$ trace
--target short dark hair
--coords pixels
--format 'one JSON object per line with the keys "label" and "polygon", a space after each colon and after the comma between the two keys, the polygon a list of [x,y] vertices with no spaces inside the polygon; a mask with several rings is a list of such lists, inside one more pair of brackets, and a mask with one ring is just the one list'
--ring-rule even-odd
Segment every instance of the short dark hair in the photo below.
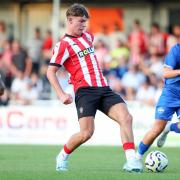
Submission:
{"label": "short dark hair", "polygon": [[71,5],[67,11],[66,12],[66,17],[68,18],[70,16],[77,16],[81,17],[86,16],[84,17],[89,18],[89,15],[85,7],[81,4],[76,3],[72,5]]}
{"label": "short dark hair", "polygon": [[154,22],[152,23],[152,27],[154,27],[158,29],[160,29],[160,27],[158,23]]}

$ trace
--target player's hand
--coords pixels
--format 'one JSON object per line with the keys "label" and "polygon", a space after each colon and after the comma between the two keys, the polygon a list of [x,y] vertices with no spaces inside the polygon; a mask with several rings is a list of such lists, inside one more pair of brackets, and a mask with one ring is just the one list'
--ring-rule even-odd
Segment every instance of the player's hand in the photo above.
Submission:
{"label": "player's hand", "polygon": [[65,95],[61,96],[61,98],[60,98],[62,102],[62,103],[68,105],[66,104],[71,104],[73,101],[73,99],[71,95],[69,94],[63,94]]}

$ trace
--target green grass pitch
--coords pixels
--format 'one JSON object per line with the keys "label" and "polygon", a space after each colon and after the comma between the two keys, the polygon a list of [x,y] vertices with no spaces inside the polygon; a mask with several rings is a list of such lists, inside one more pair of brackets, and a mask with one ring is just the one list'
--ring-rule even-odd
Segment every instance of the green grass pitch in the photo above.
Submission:
{"label": "green grass pitch", "polygon": [[32,145],[0,145],[0,180],[157,180],[176,180],[180,179],[180,163],[179,148],[164,148],[160,149],[156,148],[151,148],[150,151],[155,149],[164,152],[168,157],[169,161],[169,165],[166,170],[162,173],[155,173],[147,172],[145,169],[143,173],[127,173],[122,171],[122,167],[125,161],[124,153],[122,147],[102,146],[83,146],[76,150],[70,158],[69,161],[69,166],[70,170],[67,172],[59,173],[55,171],[55,157],[59,150],[59,146]]}

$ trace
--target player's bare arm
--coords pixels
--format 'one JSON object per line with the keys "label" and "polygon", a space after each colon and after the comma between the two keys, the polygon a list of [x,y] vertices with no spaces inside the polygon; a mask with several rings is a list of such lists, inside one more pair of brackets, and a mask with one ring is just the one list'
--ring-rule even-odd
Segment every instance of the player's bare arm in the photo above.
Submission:
{"label": "player's bare arm", "polygon": [[163,77],[166,78],[172,78],[177,76],[180,75],[180,69],[174,70],[170,68],[166,67],[164,67],[163,70]]}
{"label": "player's bare arm", "polygon": [[57,94],[59,99],[60,99],[63,104],[69,104],[73,102],[72,96],[71,95],[64,92],[60,85],[56,76],[56,72],[57,72],[59,68],[55,66],[49,66],[47,72],[47,76],[51,84],[55,90]]}

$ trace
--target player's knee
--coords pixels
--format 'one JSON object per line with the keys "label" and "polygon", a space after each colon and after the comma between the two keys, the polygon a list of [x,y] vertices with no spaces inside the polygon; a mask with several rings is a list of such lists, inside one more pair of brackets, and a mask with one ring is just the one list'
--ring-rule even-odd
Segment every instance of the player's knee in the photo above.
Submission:
{"label": "player's knee", "polygon": [[127,118],[127,122],[128,124],[132,124],[133,118],[131,114],[128,114]]}
{"label": "player's knee", "polygon": [[127,126],[132,125],[132,119],[133,119],[131,114],[127,114],[123,119],[122,124],[126,125],[125,126],[129,125]]}
{"label": "player's knee", "polygon": [[117,122],[119,122],[117,123],[121,126],[127,126],[132,125],[132,119],[133,119],[131,114],[128,113],[128,114],[121,115]]}
{"label": "player's knee", "polygon": [[82,142],[84,142],[88,140],[92,137],[93,133],[93,131],[84,131],[82,132],[81,133],[81,138]]}

